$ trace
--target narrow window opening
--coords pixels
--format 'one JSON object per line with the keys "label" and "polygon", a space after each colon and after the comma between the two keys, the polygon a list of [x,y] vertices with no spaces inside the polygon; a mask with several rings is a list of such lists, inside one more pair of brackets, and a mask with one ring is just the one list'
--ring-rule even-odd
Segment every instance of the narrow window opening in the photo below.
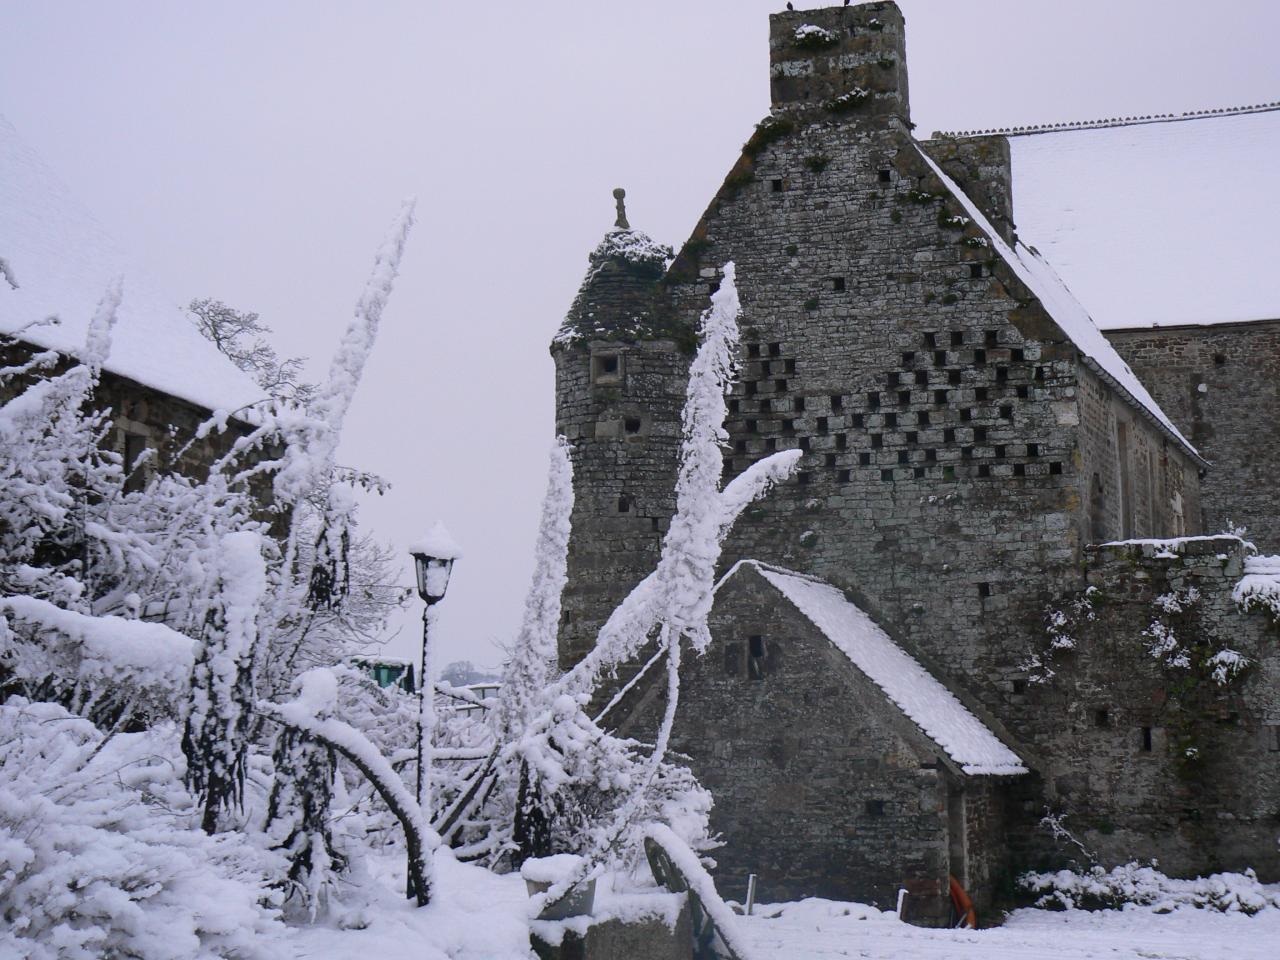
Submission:
{"label": "narrow window opening", "polygon": [[615,383],[621,381],[621,358],[619,354],[613,353],[600,353],[592,356],[592,364],[591,369],[593,383]]}
{"label": "narrow window opening", "polygon": [[1111,720],[1108,708],[1096,708],[1093,712],[1094,725],[1099,728],[1109,728],[1111,725]]}
{"label": "narrow window opening", "polygon": [[784,366],[784,371],[788,374],[794,374],[796,370],[796,359],[786,359]]}
{"label": "narrow window opening", "polygon": [[909,431],[905,433],[905,439],[908,444],[913,444],[917,442],[918,434],[914,431]]}
{"label": "narrow window opening", "polygon": [[630,512],[631,504],[629,498],[625,496],[620,496],[617,502],[617,509],[618,513],[626,513]]}
{"label": "narrow window opening", "polygon": [[806,399],[802,396],[794,397],[793,404],[793,408],[795,412],[804,412],[806,407]]}
{"label": "narrow window opening", "polygon": [[952,481],[956,479],[956,474],[955,467],[951,465],[946,465],[943,469],[943,479],[947,481]]}
{"label": "narrow window opening", "polygon": [[979,263],[971,263],[969,266],[969,272],[970,278],[977,279],[983,277],[983,266]]}
{"label": "narrow window opening", "polygon": [[881,481],[893,481],[894,477],[892,469],[881,470]]}
{"label": "narrow window opening", "polygon": [[914,364],[916,353],[909,351],[902,354],[902,362],[904,367],[909,367]]}
{"label": "narrow window opening", "polygon": [[1006,456],[1007,450],[1006,445],[996,445],[994,448],[994,457],[1002,459]]}
{"label": "narrow window opening", "polygon": [[878,409],[880,406],[880,394],[877,392],[872,392],[867,394],[868,405],[870,409]]}
{"label": "narrow window opening", "polygon": [[917,415],[917,423],[921,426],[926,426],[931,425],[931,414],[927,411],[920,411]]}
{"label": "narrow window opening", "polygon": [[1026,693],[1028,685],[1027,679],[1014,679],[1012,682],[1012,692],[1016,695],[1021,695]]}
{"label": "narrow window opening", "polygon": [[970,422],[973,417],[973,410],[966,408],[962,408],[960,411],[960,418],[962,422]]}
{"label": "narrow window opening", "polygon": [[925,454],[925,459],[927,463],[937,463],[937,453],[935,449],[926,449]]}
{"label": "narrow window opening", "polygon": [[1027,446],[1026,455],[1033,458],[1039,456],[1039,448],[1037,443],[1028,443]]}
{"label": "narrow window opening", "polygon": [[759,358],[761,355],[760,344],[756,343],[748,343],[747,348],[748,358]]}
{"label": "narrow window opening", "polygon": [[871,447],[874,449],[881,449],[883,446],[883,436],[880,434],[871,434]]}
{"label": "narrow window opening", "polygon": [[1225,365],[1226,361],[1226,356],[1221,353],[1216,353],[1214,356],[1214,362],[1216,366],[1221,366]]}
{"label": "narrow window opening", "polygon": [[806,436],[799,437],[799,447],[802,451],[806,451],[810,450],[810,439]]}
{"label": "narrow window opening", "polygon": [[998,331],[992,330],[985,331],[985,342],[988,347],[995,347],[998,343]]}
{"label": "narrow window opening", "polygon": [[1037,381],[1044,381],[1046,374],[1046,368],[1042,366],[1037,366],[1035,372],[1034,379]]}
{"label": "narrow window opening", "polygon": [[889,412],[884,415],[884,423],[886,427],[896,427],[898,422],[897,415],[895,412]]}
{"label": "narrow window opening", "polygon": [[919,370],[915,372],[915,383],[919,386],[927,386],[929,377],[928,376],[928,370]]}
{"label": "narrow window opening", "polygon": [[126,432],[124,436],[124,466],[127,474],[123,490],[127,494],[141,491],[145,488],[146,476],[145,470],[139,466],[139,460],[145,455],[147,448],[145,436],[136,433]]}
{"label": "narrow window opening", "polygon": [[1016,389],[1016,396],[1021,399],[1027,399],[1029,396],[1029,388],[1025,385],[1019,385]]}
{"label": "narrow window opening", "polygon": [[739,414],[741,405],[739,399],[731,399],[728,403],[728,411],[732,414]]}
{"label": "narrow window opening", "polygon": [[748,380],[744,384],[745,392],[747,396],[754,396],[757,392],[757,382]]}
{"label": "narrow window opening", "polygon": [[762,636],[754,635],[749,637],[748,677],[755,682],[764,678],[763,663],[765,653],[764,640]]}
{"label": "narrow window opening", "polygon": [[788,385],[788,381],[784,379],[776,379],[774,383],[775,390],[778,392],[786,392]]}
{"label": "narrow window opening", "polygon": [[754,433],[758,431],[758,421],[754,419],[748,419],[745,424],[747,431]]}
{"label": "narrow window opening", "polygon": [[642,423],[640,418],[624,418],[624,426],[625,432],[632,435],[639,434],[641,430]]}
{"label": "narrow window opening", "polygon": [[759,401],[759,413],[767,413],[771,412],[772,408],[771,402],[767,397]]}
{"label": "narrow window opening", "polygon": [[897,461],[899,465],[909,465],[910,459],[909,451],[905,450],[900,450],[897,455]]}
{"label": "narrow window opening", "polygon": [[949,443],[954,442],[956,438],[955,430],[952,428],[948,428],[944,430],[944,442]]}
{"label": "narrow window opening", "polygon": [[827,454],[824,459],[825,465],[828,468],[836,468],[836,454]]}
{"label": "narrow window opening", "polygon": [[801,472],[797,474],[797,478],[799,485],[806,486],[810,484],[812,475],[807,472]]}
{"label": "narrow window opening", "polygon": [[775,178],[771,180],[771,191],[774,193],[779,193],[783,192],[783,180],[779,178]]}
{"label": "narrow window opening", "polygon": [[[880,169],[878,172],[878,179],[880,183],[891,183],[891,172],[887,169]],[[852,28],[849,29],[852,36]]]}
{"label": "narrow window opening", "polygon": [[847,434],[837,434],[835,438],[836,442],[836,446],[838,450],[843,450],[847,449],[848,442],[848,438]]}
{"label": "narrow window opening", "polygon": [[986,598],[990,597],[992,592],[990,583],[986,582],[982,582],[977,584],[978,590],[978,594],[980,598]]}
{"label": "narrow window opening", "polygon": [[945,405],[947,402],[947,391],[944,389],[939,389],[935,391],[934,398],[936,405]]}
{"label": "narrow window opening", "polygon": [[951,334],[951,346],[962,346],[964,342],[964,336],[963,331],[953,331]]}
{"label": "narrow window opening", "polygon": [[1063,464],[1060,462],[1052,462],[1050,465],[1049,471],[1051,475],[1061,475],[1063,472]]}
{"label": "narrow window opening", "polygon": [[871,454],[868,452],[861,452],[859,455],[859,466],[869,466],[871,462]]}
{"label": "narrow window opening", "polygon": [[1020,463],[1013,466],[1013,470],[1014,476],[1020,477],[1025,476],[1025,465]]}
{"label": "narrow window opening", "polygon": [[935,333],[925,333],[925,345],[931,350],[935,349],[937,345],[937,337]]}
{"label": "narrow window opening", "polygon": [[777,450],[777,438],[767,438],[765,442],[767,451],[772,452]]}
{"label": "narrow window opening", "polygon": [[987,440],[988,432],[987,428],[984,426],[978,426],[973,428],[973,437],[975,442],[984,442]]}
{"label": "narrow window opening", "polygon": [[980,464],[977,469],[977,476],[980,478],[990,478],[990,467],[986,464]]}
{"label": "narrow window opening", "polygon": [[1013,417],[1013,407],[1009,405],[1000,406],[1000,415],[1002,419],[1011,420]]}
{"label": "narrow window opening", "polygon": [[1152,727],[1144,726],[1141,729],[1141,752],[1151,752],[1153,747]]}
{"label": "narrow window opening", "polygon": [[926,471],[924,467],[916,467],[913,471],[913,475],[915,479],[922,479],[926,476]]}
{"label": "narrow window opening", "polygon": [[1003,366],[999,366],[996,370],[996,378],[997,382],[1007,382],[1009,370]]}
{"label": "narrow window opening", "polygon": [[888,387],[897,387],[900,383],[900,374],[897,372],[892,372],[888,374]]}
{"label": "narrow window opening", "polygon": [[1011,350],[1011,360],[1015,362],[1022,362],[1025,358],[1024,350],[1020,348],[1015,348]]}
{"label": "narrow window opening", "polygon": [[779,342],[769,343],[769,353],[770,357],[780,357],[782,352],[782,344]]}
{"label": "narrow window opening", "polygon": [[825,433],[828,431],[828,417],[818,417],[816,423],[818,432]]}
{"label": "narrow window opening", "polygon": [[975,400],[977,401],[984,402],[988,400],[989,396],[988,388],[984,387],[975,387]]}
{"label": "narrow window opening", "polygon": [[837,479],[839,483],[847,483],[851,481],[851,471],[847,469],[843,469],[839,471],[838,470]]}
{"label": "narrow window opening", "polygon": [[839,411],[843,409],[843,397],[837,394],[835,395],[830,395],[830,407],[832,411]]}
{"label": "narrow window opening", "polygon": [[981,365],[985,364],[987,359],[986,350],[981,348],[979,348],[974,350],[974,365]]}

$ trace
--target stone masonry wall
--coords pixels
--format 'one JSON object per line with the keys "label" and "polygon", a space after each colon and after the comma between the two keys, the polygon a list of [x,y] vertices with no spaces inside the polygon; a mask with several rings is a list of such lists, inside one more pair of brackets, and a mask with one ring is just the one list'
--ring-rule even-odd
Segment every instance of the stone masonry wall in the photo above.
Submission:
{"label": "stone masonry wall", "polygon": [[1107,337],[1144,382],[1156,400],[1211,464],[1202,480],[1203,520],[1206,531],[1224,531],[1231,523],[1248,527],[1248,536],[1265,552],[1280,552],[1280,319],[1243,324],[1107,331]]}
{"label": "stone masonry wall", "polygon": [[[1055,720],[1028,744],[1043,761],[1048,790],[1043,806],[1028,801],[1010,832],[1019,865],[1050,866],[1080,852],[1056,849],[1038,821],[1047,808],[1067,815],[1065,825],[1105,864],[1155,857],[1170,875],[1192,875],[1253,866],[1266,881],[1280,880],[1280,859],[1274,839],[1280,830],[1280,629],[1267,612],[1241,612],[1231,595],[1242,574],[1246,548],[1238,538],[1195,538],[1091,548],[1087,555],[1088,604],[1061,604],[1064,618],[1055,633],[1063,641],[1053,650],[1047,630],[1032,650],[1043,662],[1017,694],[1034,710]],[[1241,653],[1252,665],[1240,676],[1216,681],[1206,660],[1223,648]]]}
{"label": "stone masonry wall", "polygon": [[[758,875],[758,898],[766,902],[814,895],[871,902],[890,910],[902,885],[910,889],[914,922],[945,922],[948,869],[948,783],[959,784],[936,760],[933,748],[805,617],[782,598],[753,568],[743,568],[719,593],[711,624],[715,640],[705,655],[687,657],[681,671],[681,697],[671,749],[690,757],[692,770],[715,797],[712,825],[728,842],[714,852],[717,884],[725,896],[742,900],[750,872]],[[619,731],[625,735],[650,738],[665,706],[665,682],[652,682]]]}

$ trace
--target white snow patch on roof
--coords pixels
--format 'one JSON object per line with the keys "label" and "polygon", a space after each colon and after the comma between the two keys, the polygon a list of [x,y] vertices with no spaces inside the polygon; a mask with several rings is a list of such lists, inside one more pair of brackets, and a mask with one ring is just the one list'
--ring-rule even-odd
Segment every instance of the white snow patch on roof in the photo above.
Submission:
{"label": "white snow patch on roof", "polygon": [[846,599],[840,591],[826,582],[756,563],[758,572],[784,595],[894,703],[966,773],[972,775],[1014,775],[1028,772],[1019,757],[916,660],[903,651],[867,614]]}
{"label": "white snow patch on roof", "polygon": [[1144,410],[1189,451],[1198,456],[1195,449],[1173,424],[1133,372],[1103,335],[1088,313],[1042,256],[1020,241],[1011,248],[984,214],[954,181],[917,145],[920,155],[965,208],[966,212],[987,236],[994,250],[1010,267],[1074,344],[1105,378],[1110,380],[1129,396],[1134,404]]}
{"label": "white snow patch on roof", "polygon": [[1276,270],[1275,222],[1280,214],[1280,182],[1273,173],[1280,148],[1280,110],[1011,137],[1014,217],[1018,232],[1046,256],[1102,328],[1236,322],[1280,317],[1280,271]]}
{"label": "white snow patch on roof", "polygon": [[[0,116],[0,254],[14,283],[0,282],[0,333],[15,334],[38,346],[77,356],[84,344],[90,318],[110,281],[123,275],[124,291],[106,370],[211,410],[235,410],[264,398],[264,391],[198,333],[178,303],[159,292],[41,159],[21,141],[12,125]],[[24,330],[27,325],[53,316],[61,321]]]}

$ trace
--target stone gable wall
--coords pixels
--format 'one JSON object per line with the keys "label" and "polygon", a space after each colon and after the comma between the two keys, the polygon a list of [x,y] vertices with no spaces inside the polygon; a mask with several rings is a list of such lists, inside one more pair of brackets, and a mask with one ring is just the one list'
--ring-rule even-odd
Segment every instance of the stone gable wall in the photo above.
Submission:
{"label": "stone gable wall", "polygon": [[1106,335],[1168,414],[1211,464],[1201,482],[1204,528],[1212,532],[1223,531],[1231,524],[1242,525],[1263,552],[1280,552],[1280,319],[1252,323],[1157,329],[1111,330]]}

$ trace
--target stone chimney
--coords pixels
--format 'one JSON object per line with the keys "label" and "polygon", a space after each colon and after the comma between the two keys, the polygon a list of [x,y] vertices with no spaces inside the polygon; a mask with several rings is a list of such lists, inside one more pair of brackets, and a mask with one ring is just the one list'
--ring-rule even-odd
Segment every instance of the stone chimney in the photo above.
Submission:
{"label": "stone chimney", "polygon": [[772,109],[794,113],[822,111],[834,117],[855,119],[898,117],[905,125],[910,123],[905,41],[905,18],[894,2],[870,2],[805,11],[787,11],[770,16],[770,66]]}

